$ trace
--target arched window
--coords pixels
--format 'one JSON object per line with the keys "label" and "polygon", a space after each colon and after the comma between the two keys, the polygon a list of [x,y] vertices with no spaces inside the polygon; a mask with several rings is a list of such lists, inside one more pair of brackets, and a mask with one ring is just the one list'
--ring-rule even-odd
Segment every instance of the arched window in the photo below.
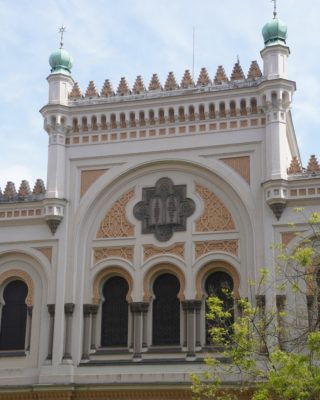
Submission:
{"label": "arched window", "polygon": [[252,98],[250,102],[251,106],[251,113],[253,114],[257,114],[258,112],[257,106],[257,102],[256,98]]}
{"label": "arched window", "polygon": [[242,99],[244,100],[241,100],[240,105],[240,114],[241,116],[245,116],[247,115],[246,100]]}
{"label": "arched window", "polygon": [[177,296],[180,289],[180,284],[178,279],[173,274],[166,273],[159,276],[155,281],[153,286],[153,290],[155,298],[153,302],[153,345],[180,345],[180,302]]}
{"label": "arched window", "polygon": [[74,133],[79,132],[78,122],[77,118],[73,118],[72,125],[72,129]]}
{"label": "arched window", "polygon": [[225,103],[223,102],[221,102],[219,106],[219,116],[222,118],[226,117]]}
{"label": "arched window", "polygon": [[174,123],[175,121],[175,117],[174,110],[173,108],[169,108],[168,115],[169,113],[169,121],[170,123]]}
{"label": "arched window", "polygon": [[[210,274],[207,278],[205,282],[205,290],[207,297],[214,296],[219,298],[223,303],[223,310],[231,312],[231,317],[229,321],[226,321],[226,325],[224,327],[228,328],[234,321],[234,314],[233,310],[234,302],[232,296],[232,291],[234,286],[233,281],[229,274],[225,272],[221,271],[217,271]],[[209,344],[211,343],[211,337],[209,331],[211,327],[219,325],[219,321],[214,321],[206,319],[206,343]],[[206,313],[209,311],[206,303]]]}
{"label": "arched window", "polygon": [[216,118],[215,110],[215,106],[212,102],[209,106],[209,115],[210,119],[212,119]]}
{"label": "arched window", "polygon": [[117,127],[116,118],[115,114],[111,114],[110,119],[111,129],[116,129]]}
{"label": "arched window", "polygon": [[98,130],[97,119],[97,117],[96,116],[92,116],[91,120],[92,130],[94,130],[94,131]]}
{"label": "arched window", "polygon": [[126,128],[126,118],[124,113],[121,113],[120,116],[120,127],[122,128]]}
{"label": "arched window", "polygon": [[154,125],[155,123],[155,119],[154,112],[155,111],[151,110],[149,112],[149,121],[150,125]]}
{"label": "arched window", "polygon": [[139,116],[139,122],[140,126],[145,126],[145,115],[144,111],[140,111]]}
{"label": "arched window", "polygon": [[136,127],[135,113],[133,112],[131,112],[129,117],[130,119],[130,127]]}
{"label": "arched window", "polygon": [[107,128],[106,116],[104,115],[102,115],[101,118],[101,128],[102,130],[106,130]]}
{"label": "arched window", "polygon": [[236,115],[236,103],[233,101],[231,101],[230,104],[230,115],[231,117],[235,117]]}
{"label": "arched window", "polygon": [[159,123],[161,124],[165,123],[164,111],[165,110],[161,109],[159,111]]}
{"label": "arched window", "polygon": [[194,121],[195,119],[195,113],[194,106],[190,105],[192,106],[189,106],[189,121]]}
{"label": "arched window", "polygon": [[179,120],[180,122],[184,122],[185,120],[184,107],[179,107],[179,112],[178,110],[179,114]]}
{"label": "arched window", "polygon": [[84,131],[88,131],[88,128],[87,119],[88,118],[84,117],[82,119],[82,130]]}
{"label": "arched window", "polygon": [[205,110],[204,105],[200,104],[202,105],[199,105],[199,119],[201,120],[205,120]]}
{"label": "arched window", "polygon": [[126,298],[128,291],[128,283],[123,277],[115,276],[106,281],[103,287],[102,292],[104,299],[102,306],[101,340],[101,347],[127,347],[128,341],[128,304]]}
{"label": "arched window", "polygon": [[25,300],[28,293],[28,287],[22,280],[15,280],[8,283],[3,292],[3,296],[4,304],[2,308],[0,339],[0,350],[24,350],[25,346],[26,327],[27,317],[27,307]]}

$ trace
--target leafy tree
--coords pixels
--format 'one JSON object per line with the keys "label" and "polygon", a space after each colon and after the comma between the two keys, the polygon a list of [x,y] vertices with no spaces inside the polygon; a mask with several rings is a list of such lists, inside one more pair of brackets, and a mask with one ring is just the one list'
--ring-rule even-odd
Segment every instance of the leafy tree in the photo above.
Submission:
{"label": "leafy tree", "polygon": [[[299,239],[299,244],[291,254],[284,245],[275,245],[274,249],[277,254],[276,271],[272,274],[268,268],[262,268],[258,282],[249,282],[251,292],[250,299],[234,299],[234,310],[226,309],[224,302],[219,296],[209,297],[207,301],[208,308],[207,319],[212,322],[209,330],[213,349],[224,349],[215,356],[210,356],[205,360],[206,370],[201,376],[192,373],[192,391],[195,399],[210,398],[218,400],[241,399],[241,393],[249,394],[253,400],[320,400],[320,272],[315,267],[320,262],[320,213],[314,213],[305,217],[303,209],[295,209],[307,221],[309,236],[299,230],[295,234]],[[230,379],[239,382],[237,389],[229,390],[227,384]],[[277,294],[275,304],[271,304],[270,296],[275,290]],[[233,297],[233,293],[225,291],[225,296]],[[233,320],[233,314],[236,309],[237,317]]]}

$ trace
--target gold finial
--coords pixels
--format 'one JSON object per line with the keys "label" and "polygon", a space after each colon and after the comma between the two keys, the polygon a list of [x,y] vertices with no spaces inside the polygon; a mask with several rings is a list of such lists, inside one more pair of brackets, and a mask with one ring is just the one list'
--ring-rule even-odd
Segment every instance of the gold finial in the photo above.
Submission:
{"label": "gold finial", "polygon": [[277,0],[271,0],[271,2],[274,2],[274,9],[273,13],[274,19],[276,18],[277,14]]}
{"label": "gold finial", "polygon": [[60,49],[63,48],[63,36],[65,31],[66,33],[66,27],[62,25],[59,29],[60,35],[61,33],[60,42]]}

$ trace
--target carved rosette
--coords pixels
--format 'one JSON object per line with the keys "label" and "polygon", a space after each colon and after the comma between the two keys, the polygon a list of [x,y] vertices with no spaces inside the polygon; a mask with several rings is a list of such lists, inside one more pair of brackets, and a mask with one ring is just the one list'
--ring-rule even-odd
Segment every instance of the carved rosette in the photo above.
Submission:
{"label": "carved rosette", "polygon": [[174,185],[172,181],[168,178],[162,178],[157,181],[155,187],[142,189],[142,200],[134,206],[133,212],[135,217],[142,222],[142,234],[153,233],[159,241],[166,241],[170,239],[175,231],[186,231],[186,219],[193,214],[195,208],[195,204],[193,200],[186,197],[186,185]]}
{"label": "carved rosette", "polygon": [[157,255],[168,254],[175,255],[183,259],[184,259],[184,243],[176,243],[171,246],[165,247],[160,247],[152,245],[144,245],[144,261],[145,261],[152,257]]}
{"label": "carved rosette", "polygon": [[230,212],[222,202],[215,194],[211,192],[205,187],[200,185],[196,185],[196,191],[200,196],[204,204],[204,211],[202,215],[196,220],[196,232],[227,231],[235,230],[235,225],[232,217]]}
{"label": "carved rosette", "polygon": [[195,242],[195,250],[196,258],[198,258],[202,256],[211,252],[217,251],[229,253],[237,256],[238,252],[238,240],[213,240],[211,241],[203,241]]}
{"label": "carved rosette", "polygon": [[125,259],[131,262],[133,261],[133,259],[134,247],[132,246],[120,246],[116,247],[100,248],[95,248],[94,251],[94,262],[96,263],[104,259],[116,257]]}
{"label": "carved rosette", "polygon": [[130,189],[129,191],[125,193],[113,204],[111,208],[105,216],[100,225],[99,229],[97,233],[97,238],[107,238],[130,237],[134,237],[134,226],[127,220],[126,213],[126,207],[129,201],[133,198],[134,194],[134,189]]}

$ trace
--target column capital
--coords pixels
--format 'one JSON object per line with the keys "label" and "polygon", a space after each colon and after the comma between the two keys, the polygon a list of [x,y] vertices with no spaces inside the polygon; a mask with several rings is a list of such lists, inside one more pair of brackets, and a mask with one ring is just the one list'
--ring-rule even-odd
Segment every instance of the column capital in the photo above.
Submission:
{"label": "column capital", "polygon": [[143,302],[133,302],[131,303],[130,304],[130,309],[132,313],[137,313],[146,312],[148,309],[149,303]]}
{"label": "column capital", "polygon": [[53,317],[55,313],[55,304],[47,304],[48,311],[50,315],[51,316]]}
{"label": "column capital", "polygon": [[184,311],[188,311],[190,312],[195,311],[195,310],[197,307],[197,300],[186,300],[182,302],[182,307]]}
{"label": "column capital", "polygon": [[28,306],[27,309],[28,315],[31,316],[32,316],[33,308],[33,306]]}
{"label": "column capital", "polygon": [[99,307],[99,305],[93,304],[91,304],[91,312],[93,315],[97,315]]}
{"label": "column capital", "polygon": [[265,307],[266,304],[266,300],[265,295],[256,295],[256,300],[258,308],[259,307]]}
{"label": "column capital", "polygon": [[92,310],[92,305],[90,304],[83,304],[83,312],[84,316],[89,316],[91,314]]}
{"label": "column capital", "polygon": [[72,315],[74,310],[75,304],[73,303],[66,303],[65,302],[64,307],[65,314],[70,315]]}
{"label": "column capital", "polygon": [[282,294],[277,294],[276,297],[276,305],[278,309],[280,309],[284,308],[286,299],[286,295]]}

